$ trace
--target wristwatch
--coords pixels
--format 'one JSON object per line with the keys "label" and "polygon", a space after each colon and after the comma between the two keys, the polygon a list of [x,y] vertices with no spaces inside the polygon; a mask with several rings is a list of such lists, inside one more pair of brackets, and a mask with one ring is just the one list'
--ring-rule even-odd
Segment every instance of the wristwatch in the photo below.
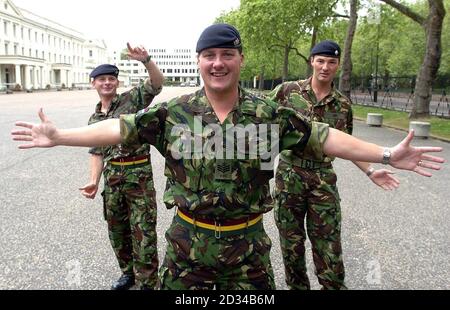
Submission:
{"label": "wristwatch", "polygon": [[151,58],[151,57],[152,56],[148,55],[144,61],[143,59],[142,63],[145,65],[150,62]]}
{"label": "wristwatch", "polygon": [[389,148],[385,148],[383,152],[383,155],[382,164],[386,164],[385,165],[389,164],[389,163],[391,156],[391,152]]}
{"label": "wristwatch", "polygon": [[369,178],[373,173],[375,170],[373,167],[370,167],[366,173],[366,174]]}

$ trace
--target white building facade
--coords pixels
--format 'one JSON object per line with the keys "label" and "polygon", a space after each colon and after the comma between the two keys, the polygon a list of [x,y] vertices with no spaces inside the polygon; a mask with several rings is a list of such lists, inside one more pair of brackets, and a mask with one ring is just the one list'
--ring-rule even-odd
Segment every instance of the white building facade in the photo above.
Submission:
{"label": "white building facade", "polygon": [[[148,52],[165,77],[166,83],[175,85],[190,84],[200,85],[200,78],[197,64],[196,53],[192,49],[186,48],[156,48],[154,49],[149,49]],[[113,60],[115,65],[123,72],[129,75],[131,84],[134,85],[138,83],[140,79],[145,79],[148,75],[147,71],[143,65],[139,62],[134,60],[122,59],[120,58],[121,51],[114,52]]]}
{"label": "white building facade", "polygon": [[93,40],[87,40],[81,33],[34,14],[24,9],[19,9],[9,0],[0,0],[0,90],[7,88],[15,90],[46,89],[63,87],[75,87],[80,84],[87,85],[89,81],[89,74],[96,65],[109,62],[106,45],[103,41]]}

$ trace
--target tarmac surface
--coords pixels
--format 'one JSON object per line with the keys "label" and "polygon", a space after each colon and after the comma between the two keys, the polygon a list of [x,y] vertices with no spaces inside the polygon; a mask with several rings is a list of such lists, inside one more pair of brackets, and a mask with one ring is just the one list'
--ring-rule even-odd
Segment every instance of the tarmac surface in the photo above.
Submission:
{"label": "tarmac surface", "polygon": [[[95,90],[0,95],[0,225],[0,289],[108,290],[113,282],[121,275],[109,242],[100,199],[87,200],[77,190],[88,181],[88,154],[85,148],[59,147],[52,149],[19,150],[9,135],[16,120],[38,122],[37,109],[42,106],[50,119],[63,129],[85,125],[98,100]],[[390,192],[386,192],[372,184],[369,179],[350,162],[338,159],[335,164],[342,203],[342,237],[347,286],[351,289],[430,289],[435,290],[450,289],[450,240],[449,236],[450,216],[450,144],[436,140],[414,140],[414,145],[442,146],[445,150],[441,155],[447,160],[441,171],[435,172],[433,178],[425,178],[410,172],[398,171],[396,175],[401,181],[400,189]],[[172,219],[174,211],[165,209],[162,202],[165,179],[163,175],[164,159],[153,148],[152,157],[158,202],[158,247],[161,262],[166,247],[164,233]],[[361,122],[355,122],[354,136],[382,145],[393,146],[405,136],[404,132],[390,129],[369,127]],[[265,217],[265,227],[273,242],[272,259],[277,289],[286,289],[277,232],[271,211]],[[193,88],[166,88],[154,102],[163,101],[185,92],[193,92]],[[309,274],[313,289],[320,289],[316,279],[308,243],[307,255]]]}

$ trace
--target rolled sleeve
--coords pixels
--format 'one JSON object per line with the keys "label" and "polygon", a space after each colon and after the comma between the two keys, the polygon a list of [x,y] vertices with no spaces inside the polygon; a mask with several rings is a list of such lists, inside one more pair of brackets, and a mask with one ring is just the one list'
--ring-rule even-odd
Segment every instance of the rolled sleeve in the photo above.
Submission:
{"label": "rolled sleeve", "polygon": [[92,155],[103,155],[103,148],[99,147],[94,147],[89,149],[88,153]]}
{"label": "rolled sleeve", "polygon": [[317,160],[323,160],[324,156],[323,149],[324,143],[328,137],[329,129],[329,125],[325,123],[315,122],[311,122],[311,134],[309,139],[303,152],[305,158]]}
{"label": "rolled sleeve", "polygon": [[147,78],[144,83],[143,86],[147,93],[148,93],[151,95],[156,96],[161,93],[162,89],[162,84],[160,87],[156,88],[152,85],[150,78]]}
{"label": "rolled sleeve", "polygon": [[129,114],[127,115],[121,115],[120,118],[120,131],[122,142],[123,145],[130,148],[135,148],[140,146],[141,145],[136,124],[136,115],[134,114]]}

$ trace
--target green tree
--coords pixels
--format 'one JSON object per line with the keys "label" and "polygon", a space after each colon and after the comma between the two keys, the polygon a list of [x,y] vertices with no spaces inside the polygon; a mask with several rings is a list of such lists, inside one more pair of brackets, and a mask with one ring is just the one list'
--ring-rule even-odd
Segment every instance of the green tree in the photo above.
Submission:
{"label": "green tree", "polygon": [[414,103],[410,118],[424,117],[429,115],[429,106],[432,95],[432,83],[436,78],[439,69],[442,52],[441,36],[443,25],[443,20],[446,12],[443,4],[443,0],[428,0],[429,11],[427,16],[419,14],[411,8],[393,0],[380,0],[391,6],[420,25],[424,30],[426,34],[426,46],[424,59],[416,81]]}
{"label": "green tree", "polygon": [[350,18],[345,41],[343,57],[342,62],[342,72],[340,78],[339,87],[341,92],[350,97],[351,85],[351,78],[353,65],[352,62],[352,47],[355,33],[357,25],[358,14],[357,13],[359,5],[359,0],[350,0]]}
{"label": "green tree", "polygon": [[314,28],[313,24],[314,18],[318,11],[324,11],[325,6],[328,10],[331,2],[334,6],[337,1],[299,0],[295,1],[273,0],[241,0],[240,30],[245,33],[248,40],[248,44],[253,48],[260,49],[263,47],[271,51],[276,50],[281,51],[283,59],[282,79],[285,80],[289,77],[289,57],[291,52],[295,51],[296,55],[307,61],[307,57],[299,51],[297,47],[302,39],[309,36],[309,32]]}

